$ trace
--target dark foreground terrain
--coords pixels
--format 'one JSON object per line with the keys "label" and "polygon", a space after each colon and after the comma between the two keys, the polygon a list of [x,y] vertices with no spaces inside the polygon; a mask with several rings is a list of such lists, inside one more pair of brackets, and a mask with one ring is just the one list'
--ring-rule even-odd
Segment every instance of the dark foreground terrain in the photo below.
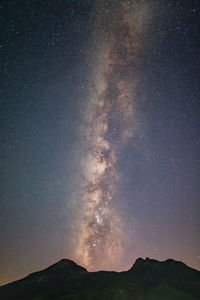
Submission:
{"label": "dark foreground terrain", "polygon": [[18,299],[20,300],[27,299],[44,300],[42,299],[78,300],[76,299],[85,300],[96,299],[103,300],[167,300],[200,300],[200,272],[191,268],[180,262],[171,259],[161,262],[155,260],[138,258],[129,271],[119,273],[102,271],[98,272],[88,272],[83,267],[79,266],[72,261],[64,259],[42,271],[33,273],[25,278],[0,287],[0,300],[7,300]]}

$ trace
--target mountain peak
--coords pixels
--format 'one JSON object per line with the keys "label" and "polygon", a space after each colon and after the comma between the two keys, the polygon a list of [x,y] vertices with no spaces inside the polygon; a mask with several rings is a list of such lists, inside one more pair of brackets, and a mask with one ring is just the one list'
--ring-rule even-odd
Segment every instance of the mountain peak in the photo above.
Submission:
{"label": "mountain peak", "polygon": [[69,259],[64,259],[66,258],[62,259],[56,263],[50,266],[46,269],[43,271],[57,271],[64,270],[62,271],[69,270],[74,270],[74,271],[76,270],[87,271],[86,269],[81,266],[80,266],[73,261]]}
{"label": "mountain peak", "polygon": [[134,262],[134,266],[138,266],[142,264],[143,264],[144,260],[144,259],[140,257],[141,258],[136,259],[135,264]]}
{"label": "mountain peak", "polygon": [[148,265],[152,263],[159,263],[159,261],[152,259],[151,259],[147,257],[144,259],[140,257],[141,258],[136,259],[135,263],[134,263],[133,267],[137,267],[143,265]]}
{"label": "mountain peak", "polygon": [[54,267],[63,268],[71,266],[77,266],[77,264],[73,261],[72,260],[63,258],[64,259],[59,260],[59,261],[51,266],[49,267]]}
{"label": "mountain peak", "polygon": [[189,267],[182,262],[181,261],[177,261],[171,258],[164,261],[160,261],[153,259],[151,259],[147,257],[144,259],[140,257],[141,258],[136,259],[136,260],[133,266],[129,271],[134,271],[140,269],[153,268],[157,269],[160,268],[164,269],[165,268],[169,268],[170,270],[176,268],[176,270],[185,268],[188,269]]}

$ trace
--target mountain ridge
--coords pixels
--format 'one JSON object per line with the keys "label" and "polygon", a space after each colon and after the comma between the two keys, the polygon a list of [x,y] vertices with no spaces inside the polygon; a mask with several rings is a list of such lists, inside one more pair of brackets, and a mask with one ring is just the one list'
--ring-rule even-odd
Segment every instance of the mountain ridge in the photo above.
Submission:
{"label": "mountain ridge", "polygon": [[56,263],[42,270],[30,274],[26,277],[0,287],[0,299],[7,300],[17,299],[21,300],[26,299],[64,299],[68,300],[86,299],[106,299],[110,300],[114,299],[121,300],[176,300],[200,300],[200,271],[193,269],[182,262],[171,259],[160,261],[148,258],[144,259],[140,257],[135,262],[129,270],[120,272],[110,271],[105,271],[89,272],[83,267],[68,259],[62,259]]}

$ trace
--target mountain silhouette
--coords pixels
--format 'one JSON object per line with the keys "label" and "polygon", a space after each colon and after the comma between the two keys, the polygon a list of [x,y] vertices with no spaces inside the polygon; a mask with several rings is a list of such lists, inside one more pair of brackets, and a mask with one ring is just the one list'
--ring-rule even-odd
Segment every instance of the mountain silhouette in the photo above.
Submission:
{"label": "mountain silhouette", "polygon": [[171,259],[161,262],[153,259],[145,258],[147,259],[138,258],[131,269],[127,271],[121,272],[100,271],[96,272],[89,272],[84,268],[72,261],[67,259],[63,259],[51,266],[41,271],[33,273],[22,279],[0,287],[0,300],[12,300],[16,299],[21,300],[28,299],[39,300],[53,299],[66,300],[119,300],[200,300],[200,272],[187,266],[184,263]]}

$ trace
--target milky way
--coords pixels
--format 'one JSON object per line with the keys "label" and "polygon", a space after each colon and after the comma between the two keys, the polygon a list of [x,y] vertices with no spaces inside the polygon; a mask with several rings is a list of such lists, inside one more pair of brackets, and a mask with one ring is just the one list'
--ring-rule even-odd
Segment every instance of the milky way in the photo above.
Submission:
{"label": "milky way", "polygon": [[80,199],[81,216],[78,221],[80,231],[76,248],[76,252],[77,260],[79,261],[90,270],[102,268],[107,269],[114,267],[117,261],[122,257],[124,248],[123,237],[123,221],[114,204],[116,194],[121,175],[118,169],[118,158],[120,150],[127,146],[130,140],[134,139],[134,134],[137,129],[136,110],[134,103],[135,92],[139,79],[138,59],[143,46],[142,41],[143,33],[149,22],[150,16],[150,9],[143,0],[137,3],[132,1],[117,2],[112,1],[111,3],[103,2],[96,5],[95,15],[97,19],[96,24],[96,41],[91,58],[93,63],[90,81],[92,82],[89,91],[88,101],[86,105],[84,117],[85,123],[83,133],[85,141],[85,147],[82,162],[83,186]]}

